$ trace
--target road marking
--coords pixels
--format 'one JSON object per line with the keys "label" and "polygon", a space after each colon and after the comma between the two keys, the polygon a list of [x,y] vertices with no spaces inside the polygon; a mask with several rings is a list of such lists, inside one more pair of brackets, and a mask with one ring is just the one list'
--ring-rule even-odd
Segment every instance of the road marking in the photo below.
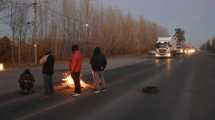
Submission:
{"label": "road marking", "polygon": [[[11,99],[6,101],[7,102],[3,102],[0,104],[0,108],[5,106],[10,105],[14,103],[27,101],[32,99],[42,97],[43,95],[40,90],[39,92],[35,93],[25,96],[26,95],[21,96],[18,98],[12,98],[12,101]],[[55,86],[55,90],[57,91],[62,89],[61,86]],[[39,87],[38,89],[40,89]]]}
{"label": "road marking", "polygon": [[61,102],[57,104],[44,108],[37,111],[29,114],[16,119],[17,120],[25,120],[37,115],[48,111],[56,108],[63,105],[73,102],[75,99],[70,99],[72,98],[71,96],[69,100],[69,97],[68,99]]}
{"label": "road marking", "polygon": [[192,100],[192,83],[194,79],[195,74],[194,73],[193,71],[185,82],[184,86],[185,86],[181,95],[180,96],[179,101],[177,105],[173,114],[173,119],[171,120],[190,120],[190,115],[192,111],[192,102],[191,104]]}
{"label": "road marking", "polygon": [[2,107],[13,104],[14,103],[20,102],[32,99],[37,97],[41,95],[39,94],[34,94],[30,96],[24,96],[19,98],[15,98],[15,99],[4,102],[0,104],[0,107]]}
{"label": "road marking", "polygon": [[[41,109],[38,110],[34,112],[23,116],[16,119],[17,120],[24,120],[29,119],[40,114],[42,114],[54,109],[56,109],[58,107],[71,103],[75,100],[77,99],[70,99],[73,97],[70,97],[66,100],[62,101],[57,104]],[[164,73],[162,72],[158,74],[157,74],[148,80],[144,82],[143,83],[143,84],[138,85],[138,88],[144,86],[154,84],[158,84],[160,81],[160,74]],[[163,63],[158,65],[160,66],[158,67],[162,67],[162,65],[165,65]],[[150,70],[152,70],[155,68],[150,68]]]}
{"label": "road marking", "polygon": [[[44,108],[32,113],[26,115],[16,119],[17,120],[26,120],[31,118],[40,114],[43,114],[58,107],[71,103],[76,99],[70,99],[73,97],[69,97],[65,102],[65,100],[57,104]],[[158,79],[160,74],[158,74],[156,75],[152,78],[157,78],[155,79],[150,79],[149,81],[145,81],[143,85],[151,84],[151,83],[160,80]],[[134,76],[132,74],[131,73],[130,77]],[[139,86],[138,88],[143,84],[139,85],[141,84],[137,85]],[[150,69],[152,69],[151,67]],[[89,96],[88,94],[87,96]],[[139,75],[139,72],[138,73]]]}
{"label": "road marking", "polygon": [[[139,90],[140,90],[140,88],[150,85],[155,85],[159,83],[160,81],[160,75],[163,74],[163,71],[154,76],[149,78],[145,81],[139,84],[138,84],[131,89],[127,92],[122,94],[122,95],[106,104],[102,107],[101,107],[96,111],[89,111],[89,113],[83,116],[81,116],[77,119],[80,120],[97,120],[107,119],[106,117],[111,120],[120,118],[121,116],[128,112],[129,112],[130,108],[134,107],[133,106],[133,104],[135,104],[138,97],[143,96],[142,93],[136,91]],[[124,106],[123,110],[121,110],[123,109],[117,106]],[[117,114],[117,116],[114,116],[113,113]]]}

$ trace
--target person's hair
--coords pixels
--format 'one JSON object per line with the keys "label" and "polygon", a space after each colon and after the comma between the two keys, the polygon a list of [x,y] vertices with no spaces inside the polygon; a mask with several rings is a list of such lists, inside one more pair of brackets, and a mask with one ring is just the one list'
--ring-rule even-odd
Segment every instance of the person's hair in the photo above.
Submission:
{"label": "person's hair", "polygon": [[25,68],[24,73],[29,74],[31,74],[30,69],[26,69]]}
{"label": "person's hair", "polygon": [[74,52],[78,50],[79,50],[79,46],[76,44],[72,46],[72,52]]}
{"label": "person's hair", "polygon": [[94,55],[96,55],[101,53],[101,49],[98,47],[94,48],[93,56]]}
{"label": "person's hair", "polygon": [[52,50],[50,49],[46,49],[45,52],[46,56],[47,55],[52,53]]}

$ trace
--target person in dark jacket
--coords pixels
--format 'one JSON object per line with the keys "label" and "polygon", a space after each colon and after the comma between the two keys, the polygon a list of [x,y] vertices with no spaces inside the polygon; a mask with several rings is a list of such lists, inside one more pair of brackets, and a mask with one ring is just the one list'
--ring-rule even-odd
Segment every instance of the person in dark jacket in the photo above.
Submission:
{"label": "person in dark jacket", "polygon": [[21,89],[21,92],[25,94],[29,94],[34,91],[31,89],[33,89],[35,80],[33,75],[32,74],[29,69],[26,69],[20,76],[18,80],[19,85]]}
{"label": "person in dark jacket", "polygon": [[100,91],[105,91],[106,89],[106,84],[104,78],[104,71],[107,65],[107,61],[105,56],[101,51],[99,47],[96,47],[94,50],[93,55],[90,60],[90,63],[91,65],[93,78],[95,82],[95,91],[93,92],[98,93],[102,92]]}
{"label": "person in dark jacket", "polygon": [[44,93],[45,95],[49,94],[53,94],[54,92],[53,82],[54,66],[54,56],[52,54],[51,50],[48,50],[44,56],[40,59],[40,64],[43,64],[42,69],[44,84]]}

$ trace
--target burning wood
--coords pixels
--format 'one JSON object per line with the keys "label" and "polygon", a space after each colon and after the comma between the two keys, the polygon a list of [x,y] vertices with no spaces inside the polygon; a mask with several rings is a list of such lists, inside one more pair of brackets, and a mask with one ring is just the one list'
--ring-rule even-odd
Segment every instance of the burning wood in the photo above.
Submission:
{"label": "burning wood", "polygon": [[[64,73],[63,74],[64,78],[61,80],[65,82],[62,84],[71,88],[74,88],[74,82],[73,78],[72,78],[70,73],[68,72]],[[81,79],[80,81],[81,87],[86,88],[90,88],[93,87],[89,84],[88,84]]]}

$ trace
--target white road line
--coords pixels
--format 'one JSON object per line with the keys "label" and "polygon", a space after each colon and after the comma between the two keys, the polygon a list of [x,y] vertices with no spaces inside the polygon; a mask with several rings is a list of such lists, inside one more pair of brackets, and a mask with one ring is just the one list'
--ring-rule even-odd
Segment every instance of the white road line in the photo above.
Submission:
{"label": "white road line", "polygon": [[[41,109],[37,111],[27,115],[21,117],[16,119],[17,120],[26,120],[38,115],[49,111],[61,106],[71,103],[76,99],[67,99],[67,101],[63,101],[59,103],[43,109]],[[160,79],[158,79],[160,74],[158,74],[157,76],[156,74],[156,78],[157,79],[152,79],[152,81],[148,81],[144,82],[144,85],[148,84],[152,84],[151,83],[156,81],[156,82]],[[155,76],[153,77],[154,78],[155,78]]]}
{"label": "white road line", "polygon": [[16,99],[9,100],[0,104],[0,108],[5,106],[10,105],[14,103],[20,102],[32,99],[37,97],[41,95],[39,94],[34,94],[30,96],[25,96],[18,98],[14,98]]}
{"label": "white road line", "polygon": [[[43,95],[39,90],[39,92],[31,94],[31,95],[26,96],[22,96],[18,98],[12,98],[12,101],[11,99],[4,102],[0,103],[0,108],[8,105],[14,104],[14,103],[27,101],[35,98],[39,98],[43,96]],[[57,91],[61,89],[59,86],[55,86],[55,90]]]}
{"label": "white road line", "polygon": [[28,114],[19,118],[15,119],[18,120],[26,120],[32,117],[37,115],[51,110],[56,108],[60,106],[62,106],[69,103],[73,102],[75,99],[71,99],[73,97],[70,97],[70,99],[68,99],[61,102],[57,104],[55,104],[51,106],[44,108],[30,114]]}
{"label": "white road line", "polygon": [[[161,72],[150,78],[148,78],[148,80],[143,82],[140,84],[139,84],[132,89],[110,102],[105,104],[104,106],[98,109],[96,110],[98,111],[89,111],[89,113],[83,116],[81,116],[77,119],[80,120],[100,120],[104,119],[105,118],[104,117],[108,117],[109,120],[118,119],[115,117],[120,117],[129,111],[129,110],[134,106],[132,105],[136,103],[136,99],[141,96],[143,96],[142,93],[137,92],[138,89],[149,85],[155,85],[159,83],[160,81],[160,75],[164,73]],[[124,106],[123,110],[122,111],[120,107],[117,106]],[[117,114],[117,116],[114,116],[113,113]],[[132,96],[134,97],[131,97]]]}
{"label": "white road line", "polygon": [[[61,106],[71,103],[76,99],[69,99],[73,97],[71,97],[69,98],[65,101],[65,100],[60,102],[60,103],[44,108],[32,113],[26,115],[16,119],[17,120],[26,120],[38,115],[49,111]],[[152,84],[156,84],[159,83],[160,78],[160,74],[162,74],[162,72],[158,74],[154,76],[153,75],[153,79],[151,79],[148,81],[143,82],[143,84],[139,84],[137,88],[148,85]],[[160,64],[159,67],[163,65],[164,64]]]}

